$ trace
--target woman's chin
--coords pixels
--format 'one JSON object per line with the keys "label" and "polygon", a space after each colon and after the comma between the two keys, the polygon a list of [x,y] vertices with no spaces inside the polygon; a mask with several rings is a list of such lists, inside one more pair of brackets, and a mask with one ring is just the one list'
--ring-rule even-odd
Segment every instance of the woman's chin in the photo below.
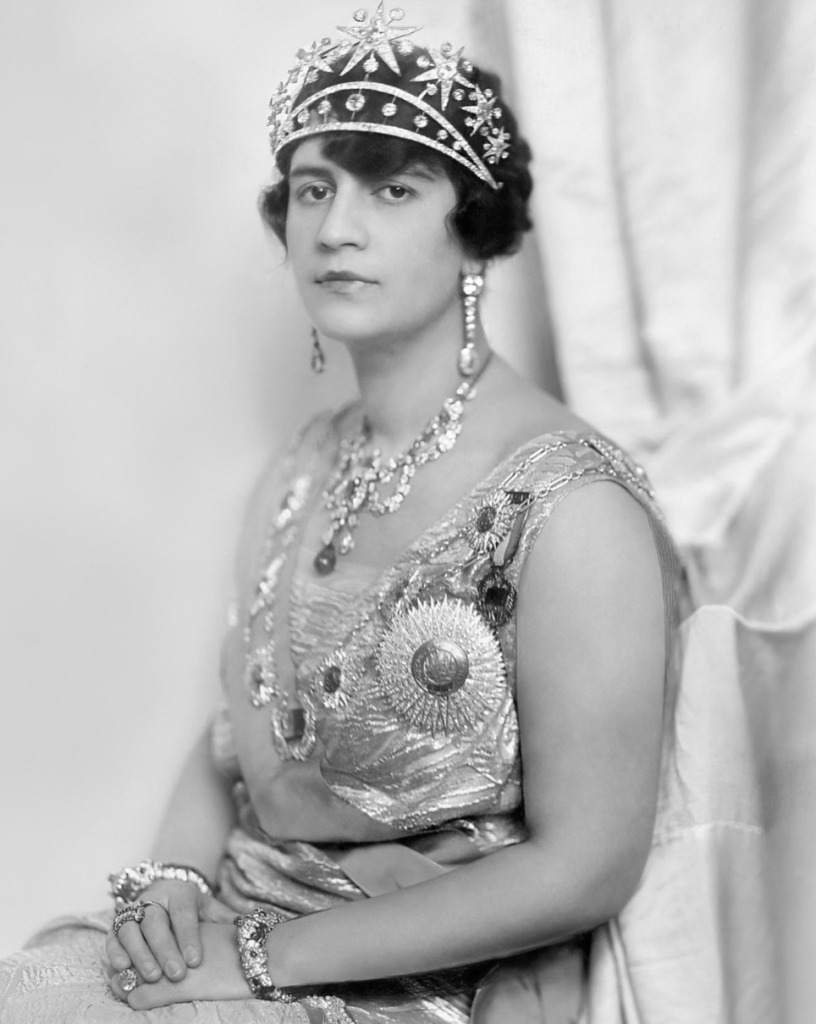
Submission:
{"label": "woman's chin", "polygon": [[355,349],[379,345],[383,344],[383,339],[389,336],[390,332],[385,328],[381,330],[373,329],[371,324],[367,323],[364,327],[359,324],[339,323],[335,320],[331,321],[320,321],[314,318],[313,322],[319,334],[323,338],[346,345],[350,349]]}

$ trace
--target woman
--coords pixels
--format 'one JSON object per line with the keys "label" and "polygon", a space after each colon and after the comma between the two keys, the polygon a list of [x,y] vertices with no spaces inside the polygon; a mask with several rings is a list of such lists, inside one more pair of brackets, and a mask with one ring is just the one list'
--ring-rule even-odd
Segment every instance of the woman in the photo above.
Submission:
{"label": "woman", "polygon": [[477,312],[486,264],[515,250],[528,223],[529,152],[494,80],[448,46],[420,49],[397,9],[374,15],[357,12],[338,43],[326,39],[306,50],[273,99],[270,125],[279,181],[263,196],[262,211],[283,242],[314,331],[314,366],[322,367],[321,334],[346,344],[358,378],[360,401],[308,424],[258,487],[239,550],[236,606],[223,652],[224,705],[187,762],[150,861],[112,877],[117,916],[58,923],[6,967],[5,1021],[133,1020],[160,1021],[487,1021],[576,1019],[591,989],[586,963],[593,932],[620,912],[637,888],[650,848],[656,812],[676,563],[643,475],[614,446],[491,354]]}

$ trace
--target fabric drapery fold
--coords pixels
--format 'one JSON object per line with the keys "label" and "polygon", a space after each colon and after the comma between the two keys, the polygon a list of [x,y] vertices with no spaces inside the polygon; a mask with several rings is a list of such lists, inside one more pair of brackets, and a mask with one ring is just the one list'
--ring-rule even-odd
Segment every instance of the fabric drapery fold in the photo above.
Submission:
{"label": "fabric drapery fold", "polygon": [[[650,0],[552,0],[536,5],[507,0],[502,6],[518,113],[535,152],[535,239],[544,265],[560,373],[568,403],[628,448],[646,467],[687,564],[699,620],[732,621],[728,675],[739,679],[724,716],[740,706],[750,775],[770,838],[765,884],[774,900],[757,898],[755,926],[763,935],[749,948],[727,928],[717,938],[735,951],[720,961],[722,998],[717,1020],[739,1022],[783,1018],[793,1024],[809,1022],[816,993],[809,962],[816,948],[816,880],[805,849],[814,830],[797,818],[816,792],[816,707],[812,683],[816,653],[816,488],[811,468],[816,457],[816,13],[808,0],[758,4],[750,0],[696,1],[657,8]],[[635,955],[624,923],[606,945],[604,977],[618,977],[623,1020],[639,1020],[619,966]],[[719,857],[754,885],[763,867],[743,863],[750,835],[739,832],[694,854],[693,862]],[[775,918],[781,968],[779,1001],[771,993],[770,915]],[[727,908],[739,903],[726,871],[710,894]],[[653,1007],[646,1021],[681,1020]]]}
{"label": "fabric drapery fold", "polygon": [[704,0],[658,10],[646,0],[554,0],[532,7],[516,0],[503,4],[519,113],[534,150],[536,237],[545,267],[561,371],[570,403],[641,459],[690,419],[714,409],[737,386],[762,376],[778,354],[813,338],[816,325],[816,81],[816,21],[808,0],[789,0],[772,6],[726,0],[714,9]]}

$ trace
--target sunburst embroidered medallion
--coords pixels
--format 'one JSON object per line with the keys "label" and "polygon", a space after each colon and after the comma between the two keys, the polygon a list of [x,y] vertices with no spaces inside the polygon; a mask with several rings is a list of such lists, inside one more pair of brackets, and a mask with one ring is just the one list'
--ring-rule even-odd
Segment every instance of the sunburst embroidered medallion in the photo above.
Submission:
{"label": "sunburst embroidered medallion", "polygon": [[508,491],[498,489],[487,494],[475,509],[464,530],[464,536],[475,552],[483,554],[489,554],[496,550],[510,531],[516,519],[525,509],[529,501],[529,495],[525,492]]}
{"label": "sunburst embroidered medallion", "polygon": [[472,731],[498,708],[504,696],[505,665],[499,641],[471,603],[450,598],[420,603],[396,614],[378,648],[376,662],[381,691],[400,716],[414,729],[433,734]]}

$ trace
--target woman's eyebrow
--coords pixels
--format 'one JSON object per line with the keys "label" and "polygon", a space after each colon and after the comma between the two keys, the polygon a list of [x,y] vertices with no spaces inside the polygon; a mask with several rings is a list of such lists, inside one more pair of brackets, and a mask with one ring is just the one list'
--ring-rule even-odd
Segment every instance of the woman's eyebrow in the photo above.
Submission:
{"label": "woman's eyebrow", "polygon": [[288,176],[290,179],[298,177],[314,177],[334,180],[334,176],[329,168],[324,165],[300,165],[290,170]]}
{"label": "woman's eyebrow", "polygon": [[406,176],[411,176],[434,182],[444,175],[422,164],[416,164],[407,167],[399,173]]}

